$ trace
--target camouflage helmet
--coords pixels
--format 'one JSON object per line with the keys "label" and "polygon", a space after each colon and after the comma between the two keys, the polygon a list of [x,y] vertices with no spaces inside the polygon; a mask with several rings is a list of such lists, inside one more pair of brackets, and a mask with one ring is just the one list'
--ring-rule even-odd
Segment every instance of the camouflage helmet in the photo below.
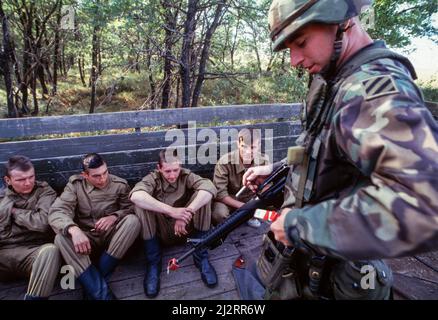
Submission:
{"label": "camouflage helmet", "polygon": [[316,23],[337,24],[341,23],[350,18],[360,14],[363,7],[371,5],[372,0],[273,0],[269,10],[269,20],[270,36],[273,43],[273,51],[279,51],[285,49],[285,41],[294,36],[299,29],[310,23]]}

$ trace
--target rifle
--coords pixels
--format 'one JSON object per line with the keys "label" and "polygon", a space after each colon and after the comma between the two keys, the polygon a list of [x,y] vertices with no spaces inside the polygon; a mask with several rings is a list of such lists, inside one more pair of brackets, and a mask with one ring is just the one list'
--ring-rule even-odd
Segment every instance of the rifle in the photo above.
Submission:
{"label": "rifle", "polygon": [[195,252],[197,250],[207,248],[211,250],[217,247],[223,243],[227,235],[232,231],[253,217],[256,209],[266,207],[272,204],[283,191],[287,176],[290,168],[283,162],[282,165],[269,175],[262,184],[259,185],[257,191],[251,200],[238,209],[229,217],[225,221],[213,228],[200,239],[186,239],[193,247],[177,259],[173,258],[169,260],[167,268],[167,273],[171,270],[173,271],[179,269],[179,263]]}

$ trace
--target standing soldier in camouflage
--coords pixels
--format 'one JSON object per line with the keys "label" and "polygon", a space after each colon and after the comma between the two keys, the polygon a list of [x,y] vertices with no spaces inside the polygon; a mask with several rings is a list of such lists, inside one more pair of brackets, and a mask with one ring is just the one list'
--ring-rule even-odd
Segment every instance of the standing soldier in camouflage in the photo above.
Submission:
{"label": "standing soldier in camouflage", "polygon": [[[181,160],[170,151],[161,150],[159,154],[157,169],[146,176],[133,188],[130,198],[136,205],[135,210],[141,222],[145,253],[147,266],[144,281],[144,289],[146,296],[152,298],[158,295],[160,287],[161,259],[162,255],[160,242],[165,245],[171,245],[185,242],[189,235],[193,238],[200,238],[209,231],[211,224],[211,201],[216,195],[217,191],[212,182],[193,173],[189,170],[181,167]],[[207,249],[195,251],[193,255],[195,265],[200,271],[202,280],[209,288],[217,285],[217,277],[215,269],[209,262]]]}
{"label": "standing soldier in camouflage", "polygon": [[[50,209],[49,218],[49,223],[56,232],[55,243],[59,248],[67,264],[73,267],[75,275],[84,288],[87,297],[94,300],[110,300],[114,297],[107,283],[112,273],[126,252],[139,234],[140,226],[138,219],[133,213],[133,207],[128,197],[130,190],[127,181],[114,175],[109,174],[106,163],[100,155],[92,153],[85,156],[82,163],[83,167],[83,174],[71,176],[62,194],[56,200]],[[92,264],[90,256],[98,258],[100,254],[97,268]]]}
{"label": "standing soldier in camouflage", "polygon": [[[242,187],[242,181],[243,175],[248,168],[254,166],[266,165],[270,162],[265,155],[260,153],[261,135],[259,129],[248,129],[246,128],[239,131],[237,139],[237,149],[222,156],[215,166],[213,182],[218,191],[216,198],[213,204],[212,214],[214,226],[221,223],[234,211],[243,205],[253,197],[252,192],[248,190],[244,191],[240,197],[236,199],[236,195]],[[259,220],[253,218],[248,221],[248,225],[257,228],[261,225]]]}
{"label": "standing soldier in camouflage", "polygon": [[61,259],[58,248],[52,243],[54,235],[47,221],[49,209],[56,197],[55,191],[45,182],[36,181],[34,166],[26,156],[13,156],[7,161],[5,181],[8,187],[0,198],[0,279],[4,280],[10,277],[31,277],[25,297],[26,300],[40,300],[47,299],[53,288],[60,267]]}
{"label": "standing soldier in camouflage", "polygon": [[[304,131],[297,141],[297,146],[289,151],[291,168],[285,192],[285,201],[280,217],[271,227],[276,239],[293,247],[340,259],[340,263],[331,277],[333,298],[388,298],[390,274],[382,261],[372,259],[402,257],[438,248],[438,127],[430,112],[425,106],[422,94],[413,81],[416,77],[414,69],[407,59],[387,49],[383,41],[373,41],[361,25],[358,16],[363,6],[370,5],[370,0],[274,0],[269,10],[269,23],[274,51],[290,48],[291,66],[307,69],[313,79],[311,83],[303,114]],[[375,290],[365,290],[358,285],[359,271],[365,264],[378,265],[376,277],[384,283]],[[251,184],[257,175],[267,175],[273,167],[266,166],[248,170],[244,177],[244,184]]]}

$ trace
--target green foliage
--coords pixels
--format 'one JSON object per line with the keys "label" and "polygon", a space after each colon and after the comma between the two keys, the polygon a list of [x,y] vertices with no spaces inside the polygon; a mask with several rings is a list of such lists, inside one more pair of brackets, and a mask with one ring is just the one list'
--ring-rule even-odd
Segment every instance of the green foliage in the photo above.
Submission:
{"label": "green foliage", "polygon": [[[37,95],[40,99],[40,114],[44,115],[45,108],[49,103],[49,114],[63,114],[86,113],[90,103],[90,89],[88,85],[90,76],[93,27],[99,26],[100,55],[102,72],[97,79],[97,112],[132,110],[141,107],[159,106],[164,77],[166,14],[176,13],[172,51],[169,55],[172,65],[170,105],[174,106],[177,99],[180,67],[181,45],[184,36],[183,31],[187,0],[63,0],[63,5],[74,5],[77,29],[61,31],[63,54],[74,62],[67,74],[58,74],[58,94],[48,100],[41,97],[41,89],[37,81]],[[271,0],[227,0],[225,13],[212,38],[206,70],[206,74],[199,105],[210,105],[297,102],[302,101],[307,90],[307,78],[299,79],[296,72],[291,70],[287,52],[273,54],[267,24],[267,13]],[[375,29],[369,31],[373,38],[383,38],[391,47],[405,47],[413,37],[424,36],[438,42],[437,31],[432,22],[437,10],[437,0],[375,0]],[[24,41],[18,5],[33,3],[38,17],[43,17],[57,0],[38,1],[24,0],[20,1],[3,1],[3,7],[10,20],[11,35],[15,44],[18,66],[22,67]],[[200,0],[193,46],[191,73],[193,77],[197,75],[200,43],[211,20],[217,0]],[[41,50],[52,67],[54,54],[54,37],[56,29],[56,13],[48,21]],[[420,84],[427,100],[437,101],[437,82]],[[6,102],[2,79],[0,83],[0,113],[4,115]],[[79,58],[84,61],[84,80],[87,86],[83,86],[79,76],[77,62]],[[51,84],[46,73],[47,85],[50,91]],[[14,90],[18,93],[18,85],[15,78]],[[38,34],[34,24],[33,35]]]}
{"label": "green foliage", "polygon": [[437,15],[438,5],[436,0],[404,0],[400,1],[388,0],[374,0],[375,24],[375,28],[368,31],[373,38],[377,38],[384,39],[390,46],[399,48],[410,45],[412,37],[428,37],[438,43],[438,32],[436,27],[432,25],[433,14]]}
{"label": "green foliage", "polygon": [[438,103],[438,78],[434,79],[432,79],[428,81],[422,82],[419,83],[419,86],[423,93],[424,97],[424,100]]}
{"label": "green foliage", "polygon": [[242,104],[273,103],[281,103],[302,102],[306,94],[307,88],[307,79],[299,79],[295,71],[290,70],[282,73],[272,73],[250,79],[245,79],[238,82],[225,79],[214,80],[210,80],[205,83],[202,94],[201,105],[219,105]]}

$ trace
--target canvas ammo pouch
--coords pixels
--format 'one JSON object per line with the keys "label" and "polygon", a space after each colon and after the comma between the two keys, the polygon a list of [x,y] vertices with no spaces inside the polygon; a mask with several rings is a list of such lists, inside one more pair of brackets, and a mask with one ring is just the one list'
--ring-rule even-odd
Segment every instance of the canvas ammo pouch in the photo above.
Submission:
{"label": "canvas ammo pouch", "polygon": [[287,247],[275,240],[274,235],[270,230],[268,233],[264,235],[262,253],[257,262],[257,275],[266,289],[264,299],[269,300],[285,300],[296,299],[300,297],[300,284],[298,280],[296,271],[294,267],[294,261],[296,254],[296,249]]}

